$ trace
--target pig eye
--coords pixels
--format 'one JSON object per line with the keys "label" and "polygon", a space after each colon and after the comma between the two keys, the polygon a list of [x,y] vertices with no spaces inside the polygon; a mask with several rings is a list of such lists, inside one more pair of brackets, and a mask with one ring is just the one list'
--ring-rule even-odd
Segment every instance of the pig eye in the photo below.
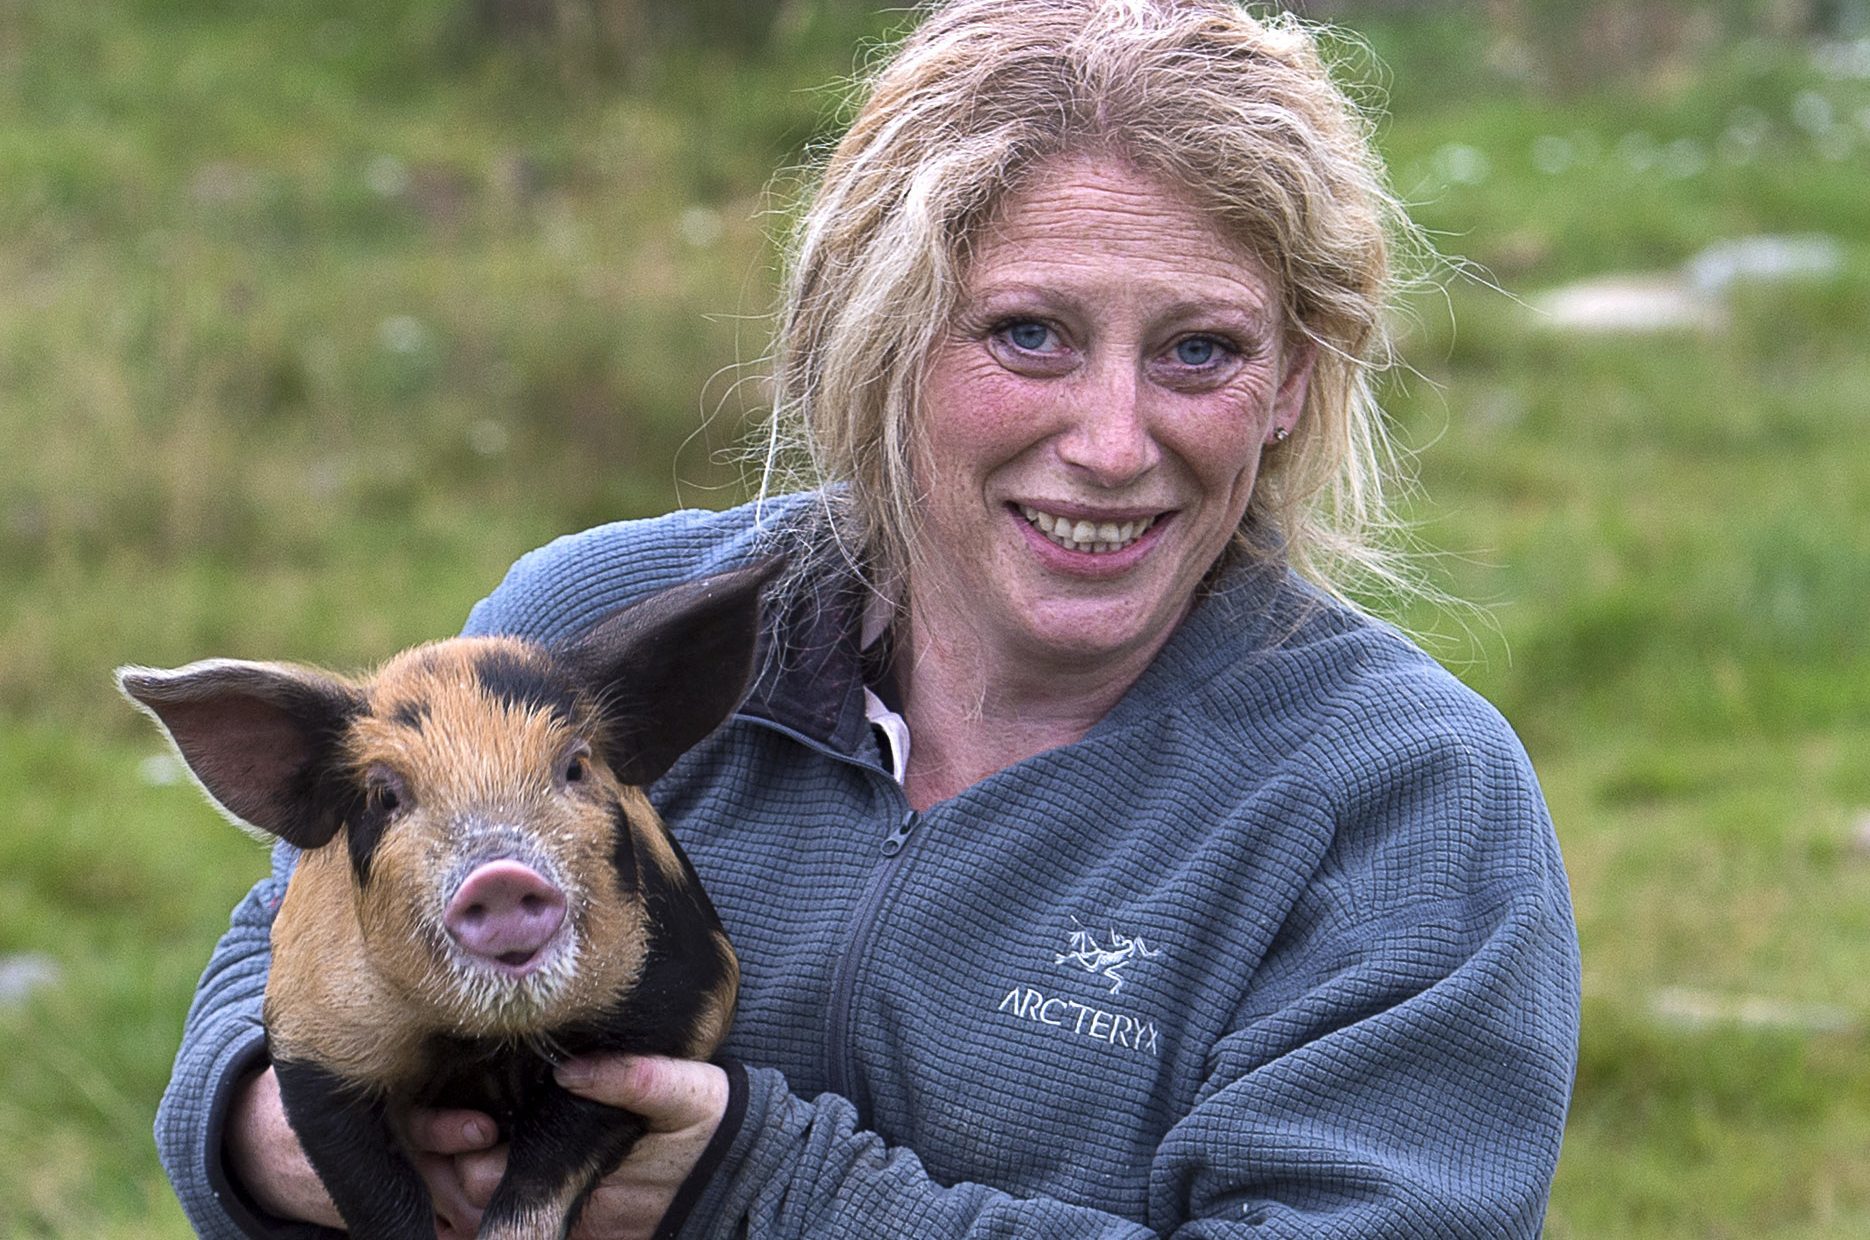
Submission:
{"label": "pig eye", "polygon": [[410,806],[410,793],[402,784],[402,780],[373,780],[365,791],[365,803],[372,814],[379,814],[383,817],[393,817]]}
{"label": "pig eye", "polygon": [[558,772],[558,779],[561,784],[570,785],[583,782],[589,774],[589,749],[584,743],[577,743],[562,757]]}
{"label": "pig eye", "polygon": [[385,816],[393,816],[405,808],[412,801],[400,776],[385,770],[378,770],[371,773],[366,786],[366,798],[370,809]]}

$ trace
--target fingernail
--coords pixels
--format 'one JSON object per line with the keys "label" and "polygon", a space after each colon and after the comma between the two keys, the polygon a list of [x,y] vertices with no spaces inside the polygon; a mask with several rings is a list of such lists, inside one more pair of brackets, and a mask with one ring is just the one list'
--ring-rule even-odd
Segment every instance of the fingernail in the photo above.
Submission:
{"label": "fingernail", "polygon": [[560,1085],[570,1089],[588,1084],[592,1079],[593,1075],[590,1065],[582,1060],[574,1059],[558,1065],[555,1070],[555,1078]]}
{"label": "fingernail", "polygon": [[491,1141],[493,1134],[487,1124],[480,1120],[468,1120],[463,1123],[462,1130],[463,1140],[469,1143],[480,1144],[485,1144]]}

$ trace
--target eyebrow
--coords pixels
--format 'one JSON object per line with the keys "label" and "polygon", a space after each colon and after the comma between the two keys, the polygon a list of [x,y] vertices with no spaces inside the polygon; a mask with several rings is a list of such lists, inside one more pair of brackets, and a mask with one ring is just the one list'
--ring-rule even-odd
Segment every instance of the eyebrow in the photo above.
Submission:
{"label": "eyebrow", "polygon": [[[1155,318],[1171,319],[1220,317],[1241,321],[1244,325],[1263,332],[1273,331],[1283,309],[1270,300],[1248,302],[1229,297],[1212,298],[1186,297],[1170,302]],[[979,289],[969,290],[957,307],[962,313],[979,312],[996,301],[1024,299],[1055,304],[1074,312],[1083,312],[1094,299],[1064,286],[1013,280],[991,284]]]}
{"label": "eyebrow", "polygon": [[1269,330],[1278,319],[1278,311],[1267,303],[1256,302],[1249,304],[1227,299],[1219,301],[1191,299],[1174,303],[1165,310],[1164,318],[1200,317],[1219,315],[1244,319],[1255,328]]}

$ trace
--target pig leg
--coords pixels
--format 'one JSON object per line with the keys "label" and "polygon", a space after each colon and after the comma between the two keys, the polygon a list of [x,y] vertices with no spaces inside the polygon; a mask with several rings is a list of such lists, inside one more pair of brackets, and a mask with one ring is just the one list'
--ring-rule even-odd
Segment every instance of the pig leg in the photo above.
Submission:
{"label": "pig leg", "polygon": [[315,1064],[274,1062],[286,1116],[355,1240],[434,1240],[434,1210],[425,1185],[393,1137],[386,1116],[385,1102]]}
{"label": "pig leg", "polygon": [[636,1115],[571,1094],[548,1080],[514,1120],[506,1172],[483,1216],[478,1240],[542,1240],[566,1236],[593,1186],[604,1175],[615,1168],[646,1129]]}

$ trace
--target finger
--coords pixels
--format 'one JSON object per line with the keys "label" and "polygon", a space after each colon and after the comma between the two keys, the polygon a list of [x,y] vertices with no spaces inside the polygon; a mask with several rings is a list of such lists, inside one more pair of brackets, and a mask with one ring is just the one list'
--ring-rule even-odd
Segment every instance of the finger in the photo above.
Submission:
{"label": "finger", "polygon": [[481,1112],[469,1110],[416,1108],[409,1113],[405,1124],[410,1145],[417,1150],[435,1154],[454,1155],[482,1151],[492,1147],[498,1139],[497,1127],[491,1117]]}
{"label": "finger", "polygon": [[445,1238],[474,1236],[478,1227],[482,1211],[480,1205],[469,1199],[458,1176],[454,1159],[443,1155],[416,1152],[411,1154],[412,1162],[427,1187],[436,1219],[438,1237]]}
{"label": "finger", "polygon": [[507,1147],[503,1145],[491,1150],[460,1155],[455,1160],[456,1170],[466,1196],[478,1210],[484,1210],[491,1200],[505,1174],[507,1159]]}
{"label": "finger", "polygon": [[557,1080],[567,1090],[606,1104],[629,1110],[643,1117],[651,1131],[672,1131],[704,1124],[715,1125],[724,1111],[729,1091],[725,1073],[713,1064],[654,1056],[606,1055],[571,1060],[556,1069]]}

